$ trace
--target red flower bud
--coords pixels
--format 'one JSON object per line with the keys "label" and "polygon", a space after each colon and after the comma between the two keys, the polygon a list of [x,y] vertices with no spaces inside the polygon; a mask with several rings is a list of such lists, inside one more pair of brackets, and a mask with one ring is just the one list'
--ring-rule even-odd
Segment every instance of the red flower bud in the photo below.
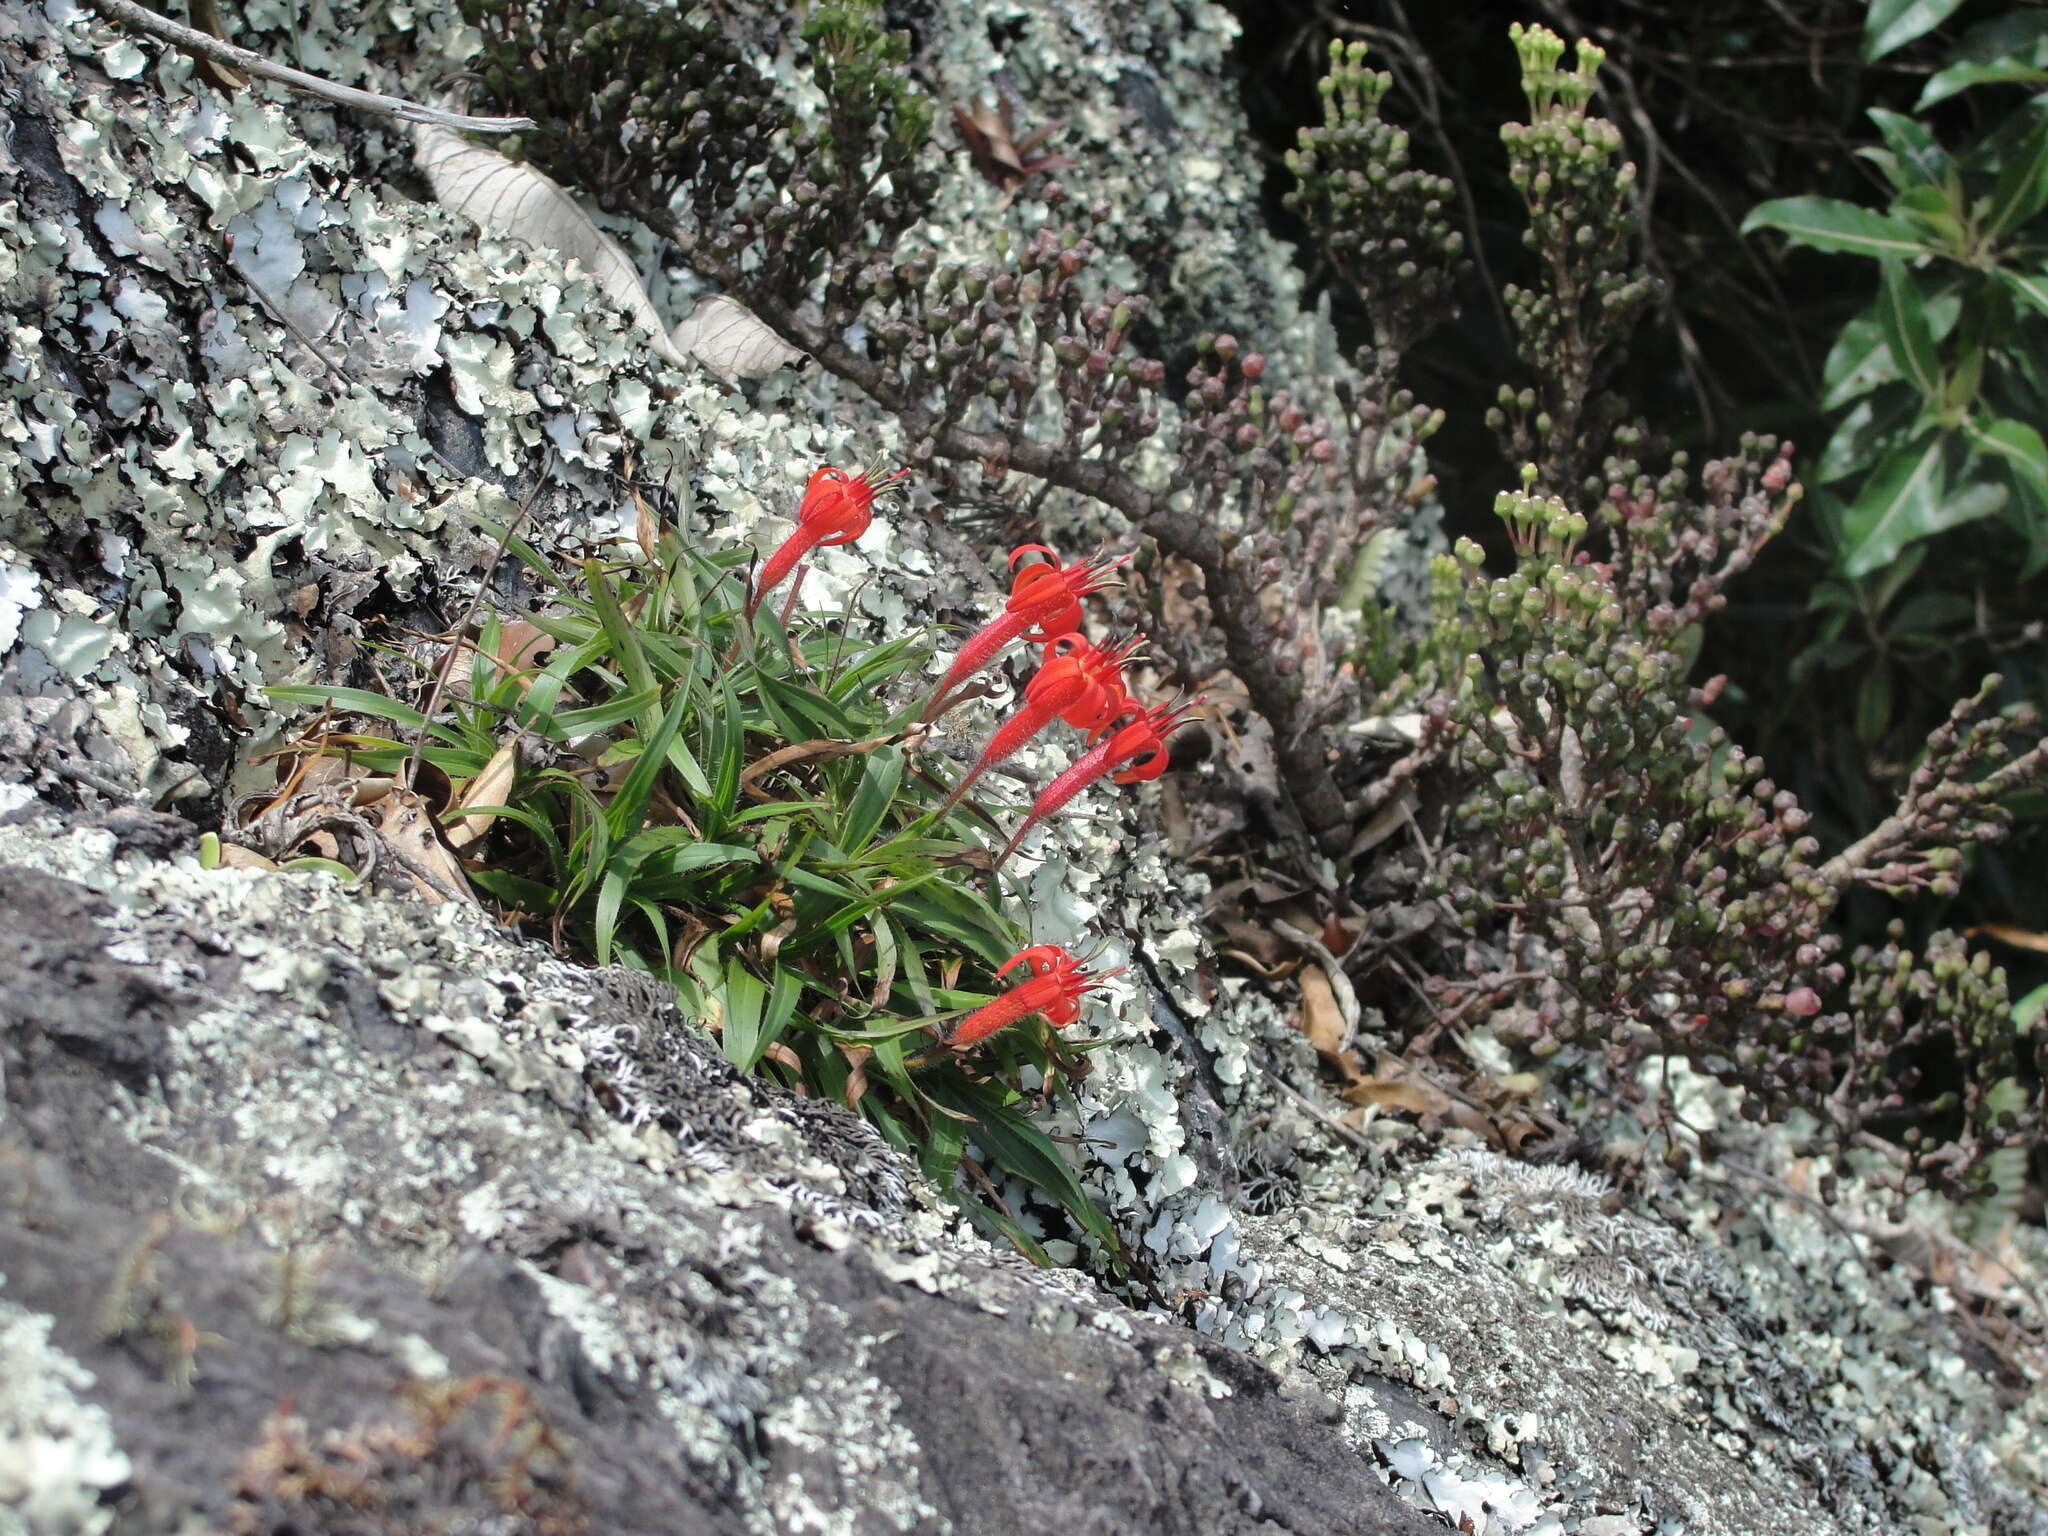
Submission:
{"label": "red flower bud", "polygon": [[1159,778],[1169,762],[1165,739],[1201,701],[1200,697],[1178,704],[1158,705],[1146,710],[1127,700],[1118,719],[1129,722],[1104,732],[1094,746],[1039,793],[1027,818],[997,856],[998,865],[1008,858],[1035,824],[1053,815],[1082,790],[1113,772],[1115,783],[1126,784]]}
{"label": "red flower bud", "polygon": [[1021,707],[991,738],[973,767],[942,803],[938,814],[943,816],[986,771],[1019,750],[1055,719],[1062,719],[1080,729],[1103,731],[1128,704],[1121,678],[1121,665],[1136,647],[1136,640],[1100,650],[1077,634],[1067,634],[1048,644],[1044,663],[1026,686]]}

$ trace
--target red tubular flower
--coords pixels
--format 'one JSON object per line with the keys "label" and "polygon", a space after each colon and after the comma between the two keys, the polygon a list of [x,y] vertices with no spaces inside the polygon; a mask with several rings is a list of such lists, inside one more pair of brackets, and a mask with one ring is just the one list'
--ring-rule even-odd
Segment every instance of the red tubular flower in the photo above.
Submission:
{"label": "red tubular flower", "polygon": [[[989,664],[1012,641],[1024,635],[1042,644],[1081,628],[1081,599],[1107,586],[1108,573],[1129,557],[1096,558],[1063,566],[1048,545],[1024,544],[1011,550],[1012,589],[1003,612],[970,637],[953,662],[921,718],[934,720],[947,706],[951,694]],[[1020,567],[1019,562],[1034,554],[1047,557]]]}
{"label": "red tubular flower", "polygon": [[1054,1027],[1066,1027],[1078,1018],[1080,999],[1123,968],[1097,974],[1086,970],[1058,944],[1032,945],[1015,954],[997,973],[998,980],[1022,964],[1030,969],[1031,977],[964,1018],[949,1041],[955,1049],[967,1047],[1032,1014],[1042,1014]]}
{"label": "red tubular flower", "polygon": [[1145,710],[1128,701],[1118,719],[1130,722],[1105,732],[1094,746],[1039,793],[1025,821],[997,856],[996,865],[1005,861],[1035,825],[1053,815],[1083,789],[1114,772],[1115,783],[1126,784],[1159,778],[1165,770],[1169,755],[1164,741],[1202,699],[1198,698],[1177,704],[1162,704]]}
{"label": "red tubular flower", "polygon": [[1100,729],[1116,718],[1125,698],[1120,666],[1138,643],[1134,639],[1106,649],[1097,648],[1077,633],[1056,637],[1047,647],[1045,660],[1025,688],[1021,707],[990,739],[974,766],[946,798],[937,814],[943,816],[987,770],[1019,750],[1055,719],[1064,719],[1081,729]]}
{"label": "red tubular flower", "polygon": [[761,568],[746,610],[750,619],[767,593],[779,585],[814,548],[847,544],[860,536],[872,523],[871,507],[877,495],[911,472],[906,469],[875,481],[870,470],[851,476],[833,466],[824,466],[811,475],[797,516],[798,526]]}
{"label": "red tubular flower", "polygon": [[1122,669],[1144,641],[1139,635],[1102,647],[1095,647],[1078,634],[1061,634],[1045,644],[1046,663],[1068,656],[1074,657],[1086,683],[1075,702],[1060,712],[1063,722],[1092,736],[1108,728],[1118,717],[1130,698],[1123,684]]}

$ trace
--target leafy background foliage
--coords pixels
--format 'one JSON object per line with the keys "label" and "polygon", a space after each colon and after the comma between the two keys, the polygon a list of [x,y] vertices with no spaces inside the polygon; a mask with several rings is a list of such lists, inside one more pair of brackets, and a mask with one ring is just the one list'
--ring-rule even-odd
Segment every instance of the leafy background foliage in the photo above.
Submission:
{"label": "leafy background foliage", "polygon": [[[1711,715],[1801,797],[1825,845],[1842,847],[1883,816],[1947,705],[1992,670],[2004,675],[1999,704],[2048,703],[2042,571],[2048,550],[2039,454],[2048,317],[2031,298],[2045,279],[2048,11],[1989,0],[1825,0],[1795,7],[1758,0],[1706,7],[1613,0],[1444,8],[1286,0],[1279,6],[1240,6],[1246,103],[1273,156],[1267,207],[1285,229],[1291,180],[1278,162],[1299,124],[1313,120],[1325,37],[1366,40],[1395,83],[1387,111],[1411,128],[1415,160],[1458,181],[1456,220],[1475,259],[1455,323],[1405,360],[1405,377],[1447,415],[1432,456],[1451,530],[1505,554],[1493,493],[1517,463],[1481,425],[1515,363],[1515,327],[1495,291],[1529,271],[1496,127],[1520,109],[1514,63],[1494,38],[1531,14],[1604,44],[1603,101],[1640,170],[1641,261],[1662,288],[1617,366],[1614,386],[1647,422],[1646,448],[1717,449],[1735,428],[1768,431],[1796,441],[1808,501],[1730,594],[1724,616],[1693,639],[1695,676],[1728,675]],[[2011,841],[1970,853],[1971,878],[1956,896],[1918,904],[1908,922],[1922,936],[1944,924],[2048,932],[2048,886],[2031,875],[2048,855],[2048,803],[2023,792]],[[1307,277],[1330,295],[1339,326],[1366,335],[1371,322],[1302,228]],[[1894,913],[1858,895],[1842,914],[1858,940],[1880,942]],[[2024,995],[2048,981],[2048,966],[2034,950],[1999,946]],[[1827,223],[1890,241],[1844,247]],[[1771,231],[1818,211],[1811,237]]]}

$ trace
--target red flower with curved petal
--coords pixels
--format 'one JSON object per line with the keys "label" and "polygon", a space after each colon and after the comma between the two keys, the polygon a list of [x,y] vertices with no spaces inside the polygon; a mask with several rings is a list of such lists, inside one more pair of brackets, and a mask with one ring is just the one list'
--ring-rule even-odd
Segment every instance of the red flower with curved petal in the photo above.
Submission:
{"label": "red flower with curved petal", "polygon": [[[1129,557],[1101,557],[1062,566],[1055,552],[1043,544],[1022,544],[1011,550],[1012,589],[1004,610],[967,640],[933,695],[921,718],[928,721],[944,712],[958,688],[991,663],[1011,641],[1023,636],[1044,644],[1081,627],[1081,599],[1108,586],[1108,574]],[[1047,557],[1020,567],[1019,562],[1034,554]]]}
{"label": "red flower with curved petal", "polygon": [[1202,701],[1198,698],[1175,704],[1165,704],[1144,709],[1129,701],[1118,718],[1130,722],[1105,731],[1094,746],[1039,793],[1026,819],[995,859],[1000,866],[1035,825],[1058,812],[1083,789],[1113,773],[1116,783],[1125,784],[1155,779],[1164,773],[1169,758],[1165,738],[1186,720],[1187,714]]}
{"label": "red flower with curved petal", "polygon": [[1115,718],[1126,697],[1121,680],[1121,665],[1138,643],[1135,639],[1101,650],[1076,633],[1057,637],[1046,647],[1045,660],[1025,688],[1021,707],[990,739],[974,765],[943,802],[936,814],[944,816],[985,772],[1019,750],[1056,719],[1063,719],[1083,730],[1100,729]]}
{"label": "red flower with curved petal", "polygon": [[750,619],[767,593],[779,585],[814,548],[844,545],[858,538],[872,523],[872,505],[877,496],[911,472],[906,468],[877,481],[868,470],[850,476],[834,466],[825,466],[812,473],[797,515],[798,526],[761,568],[746,610]]}
{"label": "red flower with curved petal", "polygon": [[1077,1020],[1081,997],[1121,971],[1121,967],[1100,973],[1091,973],[1060,946],[1052,944],[1031,945],[1011,957],[997,972],[998,980],[1020,965],[1028,967],[1032,975],[1007,993],[974,1011],[963,1020],[948,1042],[956,1049],[967,1047],[1032,1014],[1042,1014],[1054,1027],[1063,1028]]}

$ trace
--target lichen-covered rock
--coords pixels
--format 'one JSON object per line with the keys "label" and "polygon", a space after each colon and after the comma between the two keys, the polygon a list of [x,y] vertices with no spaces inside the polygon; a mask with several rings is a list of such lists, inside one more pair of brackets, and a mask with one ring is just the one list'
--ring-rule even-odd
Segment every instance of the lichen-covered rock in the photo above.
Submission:
{"label": "lichen-covered rock", "polygon": [[569,967],[461,909],[354,898],[327,879],[220,871],[119,853],[111,832],[66,833],[42,816],[0,828],[0,1276],[0,1529],[169,1531],[187,1528],[413,1530],[492,1508],[544,1531],[1398,1531],[1426,1529],[1338,1438],[1336,1405],[1206,1338],[1124,1310],[1069,1272],[1042,1273],[982,1243],[858,1120],[744,1080],[639,976]]}
{"label": "lichen-covered rock", "polygon": [[[0,374],[0,1298],[0,1530],[394,1529],[497,1517],[536,1530],[1408,1530],[1383,1488],[1474,1532],[2034,1531],[2048,1471],[2038,1359],[1894,1261],[1853,1177],[1833,1215],[1817,1214],[1777,1140],[1723,1113],[1730,1182],[1659,1177],[1645,1193],[1499,1159],[1470,1130],[1425,1135],[1386,1119],[1332,1127],[1306,1046],[1264,997],[1217,973],[1200,933],[1199,888],[1148,822],[1098,796],[1019,868],[1040,941],[1106,940],[1131,972],[1087,1024],[1105,1042],[1064,1133],[1131,1255],[1126,1274],[1044,1232],[1090,1270],[1038,1275],[981,1244],[854,1118],[735,1078],[651,985],[513,943],[472,912],[363,898],[322,878],[202,872],[179,846],[274,722],[266,687],[343,670],[373,638],[450,624],[490,547],[476,529],[531,493],[537,539],[608,539],[630,523],[626,473],[670,486],[695,537],[763,541],[816,463],[867,461],[898,446],[891,422],[811,371],[740,393],[662,355],[584,274],[430,205],[402,129],[259,86],[222,94],[183,55],[109,26],[76,0],[0,8],[0,296],[10,327]],[[1220,71],[1230,23],[1205,0],[1118,6],[918,0],[891,9],[918,32],[917,69],[942,99],[1015,89],[1029,123],[1063,117],[1075,188],[1123,209],[1110,275],[1152,291],[1176,327],[1239,327],[1296,372],[1327,360],[1328,336],[1258,218],[1254,171]],[[339,80],[429,97],[476,47],[453,5],[260,0],[236,8],[239,40]],[[895,518],[821,559],[815,592],[857,599],[877,627],[968,615],[983,576],[977,555],[943,516]],[[930,235],[962,256],[1026,211],[965,174],[949,182]],[[615,229],[671,308],[694,291],[634,230]],[[1986,1294],[2009,1309],[2044,1266],[2024,1244]],[[1085,506],[1051,498],[1057,527],[1103,531]],[[770,71],[800,101],[807,86],[785,58]]]}

